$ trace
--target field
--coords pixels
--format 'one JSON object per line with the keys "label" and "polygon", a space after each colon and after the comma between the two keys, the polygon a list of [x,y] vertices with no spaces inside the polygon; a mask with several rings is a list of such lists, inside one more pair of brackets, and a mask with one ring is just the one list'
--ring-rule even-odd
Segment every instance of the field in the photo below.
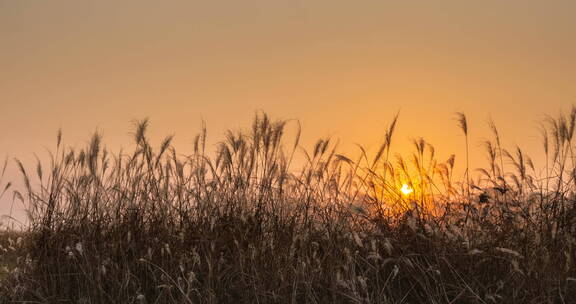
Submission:
{"label": "field", "polygon": [[[386,130],[385,141],[373,157],[364,152],[355,160],[338,153],[330,139],[319,140],[311,151],[299,152],[299,134],[285,136],[286,121],[274,121],[263,114],[257,115],[250,130],[228,133],[213,156],[206,153],[206,129],[197,136],[191,154],[177,154],[168,137],[158,145],[149,142],[146,133],[149,121],[143,120],[134,126],[135,151],[113,153],[104,149],[100,134],[94,134],[86,148],[76,150],[63,145],[61,132],[49,161],[31,166],[17,161],[25,188],[15,192],[15,198],[29,206],[29,226],[22,232],[6,231],[0,239],[0,303],[464,303],[576,303],[576,169],[573,138],[576,121],[576,107],[568,113],[543,121],[542,146],[547,160],[545,169],[537,170],[523,150],[506,151],[495,125],[491,123],[492,137],[482,145],[490,161],[485,169],[467,168],[463,180],[454,180],[455,157],[437,161],[433,147],[422,140],[415,140],[413,155],[396,156],[392,151],[396,116]],[[458,125],[469,147],[466,116],[458,114]],[[303,152],[306,162],[301,168],[293,165],[294,154]],[[457,157],[462,163],[467,162],[467,155]],[[0,187],[12,191],[6,181]]]}

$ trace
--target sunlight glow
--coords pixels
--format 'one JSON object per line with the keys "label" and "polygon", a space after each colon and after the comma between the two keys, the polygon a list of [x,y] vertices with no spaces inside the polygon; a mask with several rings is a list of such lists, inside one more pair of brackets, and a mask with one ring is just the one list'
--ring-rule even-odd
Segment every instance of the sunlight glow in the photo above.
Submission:
{"label": "sunlight glow", "polygon": [[402,188],[400,190],[404,195],[408,195],[412,193],[413,191],[414,190],[407,185],[408,184],[403,184]]}

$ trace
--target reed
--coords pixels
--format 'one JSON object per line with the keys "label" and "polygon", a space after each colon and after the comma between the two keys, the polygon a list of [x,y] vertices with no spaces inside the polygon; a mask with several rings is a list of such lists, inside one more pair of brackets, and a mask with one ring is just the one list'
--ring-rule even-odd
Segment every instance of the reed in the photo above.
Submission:
{"label": "reed", "polygon": [[[257,114],[249,131],[227,132],[212,156],[206,152],[206,127],[201,130],[188,154],[179,154],[172,145],[172,135],[155,145],[147,139],[148,119],[134,123],[134,151],[113,153],[106,149],[101,136],[95,133],[86,147],[75,149],[64,145],[62,132],[58,132],[56,150],[47,163],[37,162],[34,173],[17,160],[25,187],[12,193],[28,207],[29,223],[21,235],[0,237],[0,255],[4,270],[0,285],[0,303],[30,302],[41,303],[572,303],[576,301],[575,237],[576,233],[575,174],[572,146],[576,109],[569,114],[547,119],[543,125],[547,163],[544,176],[538,176],[529,156],[518,148],[508,151],[503,146],[495,125],[490,122],[495,141],[485,141],[489,167],[480,169],[478,177],[471,177],[467,154],[465,181],[454,181],[455,155],[444,161],[438,160],[433,146],[422,139],[415,140],[413,155],[392,157],[392,137],[398,121],[397,114],[385,132],[384,142],[371,159],[363,147],[357,160],[338,153],[334,141],[322,138],[310,149],[303,149],[305,163],[297,166],[292,161],[300,146],[300,127],[294,138],[286,138],[285,130],[294,121],[274,121],[264,114]],[[458,113],[458,123],[465,136],[468,155],[468,125],[464,114]],[[405,182],[415,189],[407,196],[398,190]],[[510,162],[513,171],[505,172],[504,159]],[[18,254],[7,263],[8,252]]]}

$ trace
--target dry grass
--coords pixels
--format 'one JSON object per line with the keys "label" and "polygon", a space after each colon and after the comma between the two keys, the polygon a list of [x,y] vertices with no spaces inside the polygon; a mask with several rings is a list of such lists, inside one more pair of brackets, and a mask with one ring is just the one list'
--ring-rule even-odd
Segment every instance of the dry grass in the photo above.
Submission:
{"label": "dry grass", "polygon": [[[228,132],[214,156],[205,154],[206,130],[197,135],[191,155],[179,155],[171,146],[169,136],[155,149],[146,137],[147,120],[135,125],[134,139],[137,146],[133,152],[112,154],[105,149],[97,133],[85,149],[75,150],[63,146],[59,132],[56,150],[47,167],[39,162],[32,173],[18,161],[26,189],[14,195],[29,206],[30,222],[23,239],[6,238],[2,245],[18,242],[18,258],[12,260],[0,287],[1,303],[23,302],[32,303],[572,303],[576,302],[575,239],[576,232],[575,171],[572,139],[576,116],[574,108],[570,114],[546,120],[543,131],[547,158],[545,176],[536,176],[531,160],[521,150],[505,151],[493,123],[494,139],[485,143],[490,166],[480,170],[476,181],[468,171],[465,181],[453,181],[454,155],[444,162],[436,160],[434,148],[422,139],[415,141],[414,155],[391,157],[390,152],[397,115],[386,132],[384,144],[372,159],[364,151],[356,161],[337,153],[330,139],[319,140],[311,151],[305,152],[307,163],[298,171],[290,164],[300,138],[284,139],[285,123],[258,114],[249,132]],[[404,182],[416,189],[409,197],[401,195],[398,190]],[[459,114],[460,127],[469,135],[465,115]],[[504,160],[509,161],[512,172],[504,170]]]}

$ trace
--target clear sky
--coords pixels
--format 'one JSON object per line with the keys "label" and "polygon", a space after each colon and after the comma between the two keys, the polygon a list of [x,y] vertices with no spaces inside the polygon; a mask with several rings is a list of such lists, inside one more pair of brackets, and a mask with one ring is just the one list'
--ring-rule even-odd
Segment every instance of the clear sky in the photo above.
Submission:
{"label": "clear sky", "polygon": [[[149,116],[154,138],[175,133],[177,147],[185,153],[203,118],[208,124],[210,138],[216,142],[227,128],[246,127],[256,111],[262,110],[276,118],[299,119],[303,125],[305,147],[323,135],[340,139],[342,151],[352,153],[356,142],[374,150],[382,140],[382,133],[396,111],[401,111],[395,146],[397,153],[410,150],[410,138],[423,137],[434,145],[443,158],[453,152],[463,160],[463,139],[453,119],[455,111],[464,111],[469,117],[473,163],[481,167],[483,158],[476,145],[488,135],[486,121],[490,115],[499,127],[507,146],[519,145],[533,155],[541,153],[536,122],[546,114],[554,114],[576,102],[576,1],[411,1],[274,1],[270,0],[244,1],[78,1],[0,0],[0,155],[32,160],[34,153],[45,156],[45,148],[53,147],[56,130],[62,127],[66,144],[79,146],[87,142],[89,134],[96,129],[101,131],[109,148],[129,147],[131,120]],[[9,179],[16,176],[13,165],[8,171]]]}

